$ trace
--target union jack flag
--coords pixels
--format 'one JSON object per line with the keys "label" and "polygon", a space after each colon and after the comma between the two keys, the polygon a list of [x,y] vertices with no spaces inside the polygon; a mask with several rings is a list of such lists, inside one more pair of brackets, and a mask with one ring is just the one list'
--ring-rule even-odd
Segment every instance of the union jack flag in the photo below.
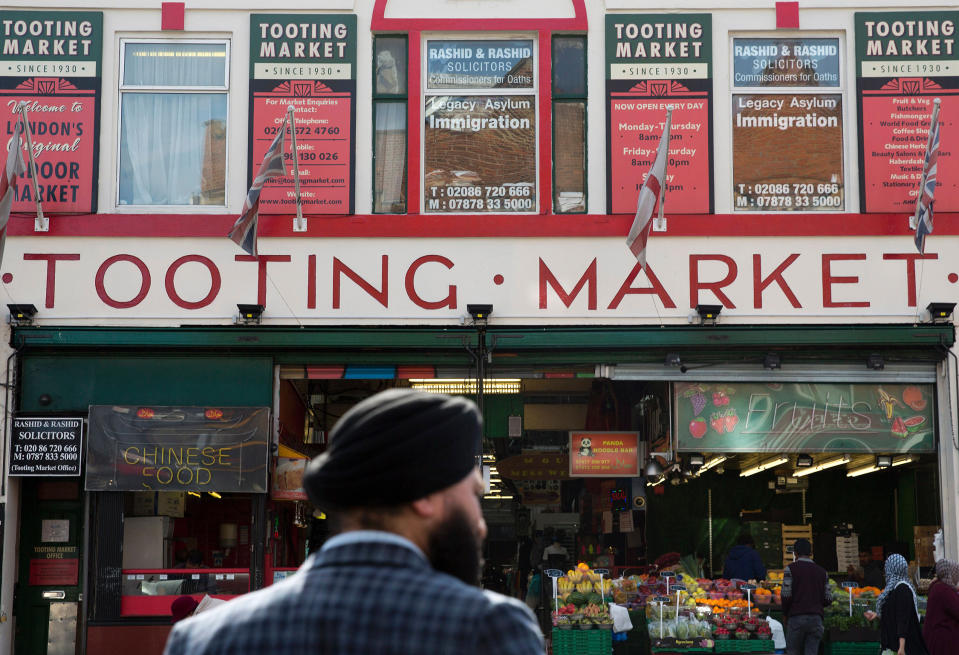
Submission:
{"label": "union jack flag", "polygon": [[257,226],[260,194],[265,181],[274,177],[286,175],[286,167],[284,159],[287,119],[284,120],[273,141],[264,156],[263,161],[249,191],[240,216],[235,223],[228,236],[245,251],[253,256],[257,256]]}
{"label": "union jack flag", "polygon": [[920,253],[924,254],[925,237],[933,231],[934,195],[937,182],[937,165],[940,141],[940,128],[938,118],[938,111],[934,111],[928,148],[925,157],[923,170],[924,174],[924,183],[920,191],[920,196],[918,200],[918,209],[916,225],[915,244]]}
{"label": "union jack flag", "polygon": [[[668,155],[671,111],[668,111],[664,130],[657,151],[656,157],[639,193],[637,201],[637,210],[626,240],[628,247],[637,259],[641,268],[646,269],[646,245],[652,226],[652,215],[661,196],[662,185],[665,180],[666,167]],[[660,216],[662,216],[662,203],[660,203]]]}
{"label": "union jack flag", "polygon": [[15,194],[15,188],[17,177],[25,174],[27,169],[23,157],[21,136],[25,130],[23,115],[19,114],[14,127],[12,136],[7,145],[7,154],[0,180],[0,262],[2,258],[10,215]]}

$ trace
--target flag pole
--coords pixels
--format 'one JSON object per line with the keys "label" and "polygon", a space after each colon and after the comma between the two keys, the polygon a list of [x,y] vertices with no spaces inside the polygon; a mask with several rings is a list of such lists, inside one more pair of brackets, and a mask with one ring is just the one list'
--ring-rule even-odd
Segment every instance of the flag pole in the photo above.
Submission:
{"label": "flag pole", "polygon": [[916,205],[914,213],[909,220],[909,228],[914,231],[917,229],[921,203],[927,179],[928,169],[926,165],[926,159],[928,156],[933,134],[933,128],[937,125],[941,102],[939,98],[935,98],[932,116],[929,129],[926,148],[923,155],[923,169],[919,187],[919,192],[916,199]]}
{"label": "flag pole", "polygon": [[296,140],[294,112],[294,105],[288,105],[288,118],[291,134],[291,146],[294,171],[295,193],[296,209],[297,213],[293,225],[293,232],[305,232],[307,229],[307,223],[302,211],[302,206],[300,188],[300,179],[298,163],[298,156]]}
{"label": "flag pole", "polygon": [[664,205],[667,185],[666,176],[666,172],[668,169],[668,157],[670,133],[671,123],[672,105],[667,105],[667,114],[664,129],[664,138],[666,142],[666,159],[658,204],[658,216],[653,221],[652,227],[654,231],[666,231],[667,227],[667,222],[664,216]]}
{"label": "flag pole", "polygon": [[49,220],[44,216],[40,199],[39,189],[37,179],[38,175],[38,171],[36,166],[32,144],[32,138],[27,109],[28,101],[22,101],[19,107],[24,123],[24,131],[26,136],[31,179],[32,179],[34,194],[37,207],[37,213],[34,230],[36,232],[45,232],[49,231]]}

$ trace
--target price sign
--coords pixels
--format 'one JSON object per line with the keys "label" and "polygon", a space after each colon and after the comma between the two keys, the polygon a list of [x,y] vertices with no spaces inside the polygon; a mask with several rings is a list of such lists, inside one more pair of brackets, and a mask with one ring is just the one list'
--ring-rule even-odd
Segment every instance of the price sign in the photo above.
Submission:
{"label": "price sign", "polygon": [[664,571],[660,573],[661,577],[666,578],[674,578],[676,577],[674,572],[670,571]]}
{"label": "price sign", "polygon": [[750,591],[754,590],[758,587],[756,585],[747,583],[744,583],[740,584],[740,589]]}
{"label": "price sign", "polygon": [[686,591],[687,587],[683,584],[675,584],[671,586],[674,591]]}
{"label": "price sign", "polygon": [[859,587],[858,583],[854,581],[845,581],[841,583],[841,586],[847,589],[849,604],[849,616],[851,617],[853,613],[853,596],[852,589]]}
{"label": "price sign", "polygon": [[603,575],[609,575],[609,570],[605,568],[595,568],[594,571],[596,574]]}
{"label": "price sign", "polygon": [[11,453],[9,467],[9,476],[79,476],[81,472],[81,462],[83,419],[75,417],[52,418],[48,417],[15,417],[13,421],[13,429],[11,433]]}
{"label": "price sign", "polygon": [[668,602],[672,599],[666,596],[656,596],[651,599],[655,602],[663,603]]}
{"label": "price sign", "polygon": [[554,578],[558,578],[563,576],[563,571],[556,569],[546,569],[544,572],[547,577]]}

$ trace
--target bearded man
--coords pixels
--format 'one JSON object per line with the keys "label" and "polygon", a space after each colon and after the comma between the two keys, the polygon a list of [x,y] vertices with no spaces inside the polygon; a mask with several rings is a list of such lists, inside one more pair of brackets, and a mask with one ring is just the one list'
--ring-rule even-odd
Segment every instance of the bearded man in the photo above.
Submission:
{"label": "bearded man", "polygon": [[175,624],[164,655],[324,654],[333,655],[467,654],[544,655],[544,641],[533,613],[520,601],[479,588],[482,543],[487,533],[479,501],[484,489],[476,463],[481,443],[481,417],[474,403],[465,399],[405,390],[389,390],[362,401],[346,413],[332,430],[329,450],[309,463],[303,484],[314,504],[334,517],[340,530],[288,580],[239,598],[201,616]]}

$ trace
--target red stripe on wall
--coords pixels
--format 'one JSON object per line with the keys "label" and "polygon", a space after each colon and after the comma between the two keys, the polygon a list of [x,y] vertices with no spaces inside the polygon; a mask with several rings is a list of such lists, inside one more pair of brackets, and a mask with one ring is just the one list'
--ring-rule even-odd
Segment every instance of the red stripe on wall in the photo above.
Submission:
{"label": "red stripe on wall", "polygon": [[[292,232],[293,216],[260,216],[259,237],[327,238],[332,237],[382,238],[531,237],[621,237],[625,240],[633,215],[388,215],[310,216],[307,233]],[[668,231],[651,233],[650,248],[659,236],[703,237],[890,236],[911,234],[906,214],[751,214],[667,215]],[[236,219],[233,214],[116,214],[50,215],[50,232],[34,233],[34,217],[21,215],[11,217],[8,235],[48,237],[179,237],[186,238],[225,237]],[[959,235],[959,213],[937,213],[934,233],[929,238]]]}

